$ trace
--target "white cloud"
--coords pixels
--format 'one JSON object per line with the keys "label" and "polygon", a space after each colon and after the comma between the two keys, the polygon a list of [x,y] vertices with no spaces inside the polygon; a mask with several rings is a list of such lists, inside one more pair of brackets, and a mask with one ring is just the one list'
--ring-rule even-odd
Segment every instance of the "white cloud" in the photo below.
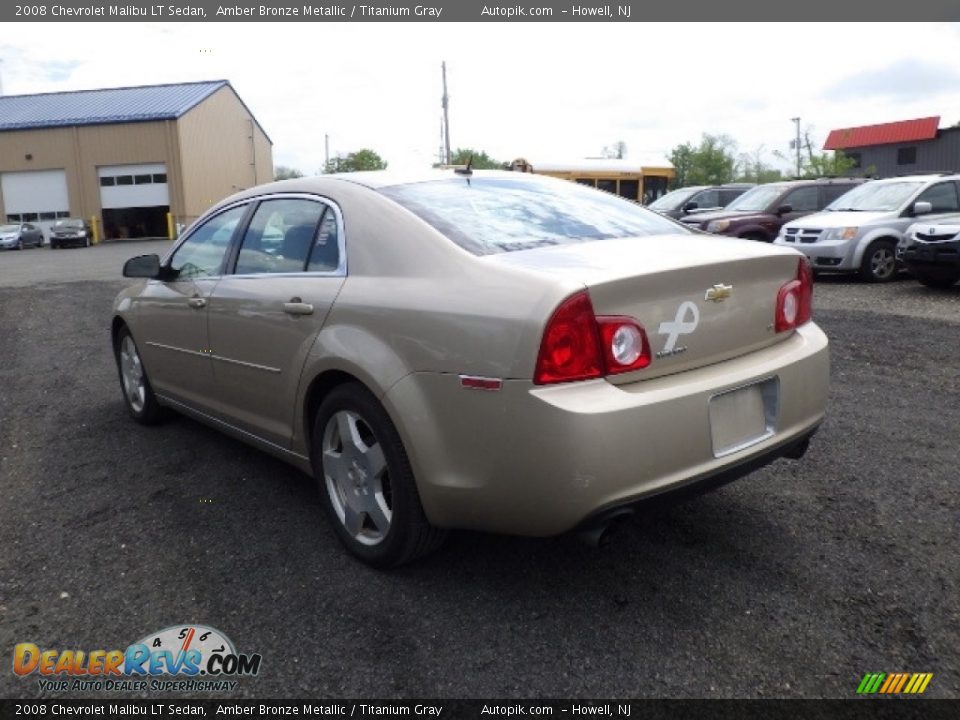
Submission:
{"label": "white cloud", "polygon": [[[629,155],[665,154],[678,143],[698,141],[702,132],[731,135],[742,151],[786,149],[794,130],[790,118],[799,115],[819,142],[834,128],[942,114],[944,125],[960,121],[960,86],[948,81],[960,75],[960,53],[956,53],[956,28],[948,24],[751,24],[749,29],[714,24],[488,23],[317,23],[166,24],[140,23],[17,25],[19,32],[0,43],[4,91],[9,94],[228,78],[274,141],[275,162],[313,173],[323,165],[325,133],[333,154],[371,146],[396,167],[433,162],[440,144],[440,61],[447,61],[452,145],[481,148],[502,161],[518,157],[562,158],[595,155],[616,140],[626,141]],[[890,68],[922,68],[928,92],[889,94],[870,93],[871,81]],[[830,93],[840,86],[854,92]]]}

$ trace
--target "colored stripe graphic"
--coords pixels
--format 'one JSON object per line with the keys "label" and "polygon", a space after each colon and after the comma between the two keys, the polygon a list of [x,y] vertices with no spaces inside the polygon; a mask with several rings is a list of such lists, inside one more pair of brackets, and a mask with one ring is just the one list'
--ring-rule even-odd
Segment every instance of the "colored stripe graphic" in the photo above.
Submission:
{"label": "colored stripe graphic", "polygon": [[857,689],[857,694],[923,694],[933,677],[933,673],[867,673],[863,677]]}

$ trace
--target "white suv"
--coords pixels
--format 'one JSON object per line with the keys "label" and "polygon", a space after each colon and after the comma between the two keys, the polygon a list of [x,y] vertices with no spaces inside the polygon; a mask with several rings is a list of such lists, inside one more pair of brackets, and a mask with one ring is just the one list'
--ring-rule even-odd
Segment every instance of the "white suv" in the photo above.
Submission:
{"label": "white suv", "polygon": [[814,269],[857,272],[867,281],[884,282],[894,279],[897,269],[896,248],[907,228],[921,215],[925,221],[960,211],[960,174],[895,177],[867,182],[849,191],[833,202],[822,212],[785,224],[774,242],[797,249],[809,258]]}

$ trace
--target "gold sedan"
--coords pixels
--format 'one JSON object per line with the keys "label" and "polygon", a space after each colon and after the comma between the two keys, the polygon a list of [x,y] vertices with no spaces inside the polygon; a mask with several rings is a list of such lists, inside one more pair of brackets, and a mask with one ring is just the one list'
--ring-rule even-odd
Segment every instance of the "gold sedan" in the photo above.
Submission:
{"label": "gold sedan", "polygon": [[436,547],[450,527],[539,536],[601,527],[646,497],[695,485],[705,488],[734,478],[784,455],[799,458],[825,414],[829,374],[828,339],[811,320],[812,280],[807,262],[795,250],[696,233],[626,200],[566,181],[510,172],[437,171],[414,176],[362,173],[285,181],[247,190],[220,203],[194,224],[164,258],[144,256],[128,261],[123,274],[144,279],[120,293],[115,303],[112,333],[124,400],[134,420],[153,424],[170,407],[285,459],[317,479],[332,523],[346,547],[362,560],[383,568],[408,561]]}

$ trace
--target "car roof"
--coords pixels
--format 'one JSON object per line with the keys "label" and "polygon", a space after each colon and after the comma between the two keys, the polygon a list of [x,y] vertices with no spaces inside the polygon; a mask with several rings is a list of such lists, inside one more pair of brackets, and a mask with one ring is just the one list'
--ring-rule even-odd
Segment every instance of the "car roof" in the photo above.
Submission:
{"label": "car roof", "polygon": [[907,175],[883,178],[871,181],[875,183],[891,183],[907,181],[912,182],[931,182],[947,180],[960,180],[960,174],[944,173],[937,173],[931,174],[923,174]]}

